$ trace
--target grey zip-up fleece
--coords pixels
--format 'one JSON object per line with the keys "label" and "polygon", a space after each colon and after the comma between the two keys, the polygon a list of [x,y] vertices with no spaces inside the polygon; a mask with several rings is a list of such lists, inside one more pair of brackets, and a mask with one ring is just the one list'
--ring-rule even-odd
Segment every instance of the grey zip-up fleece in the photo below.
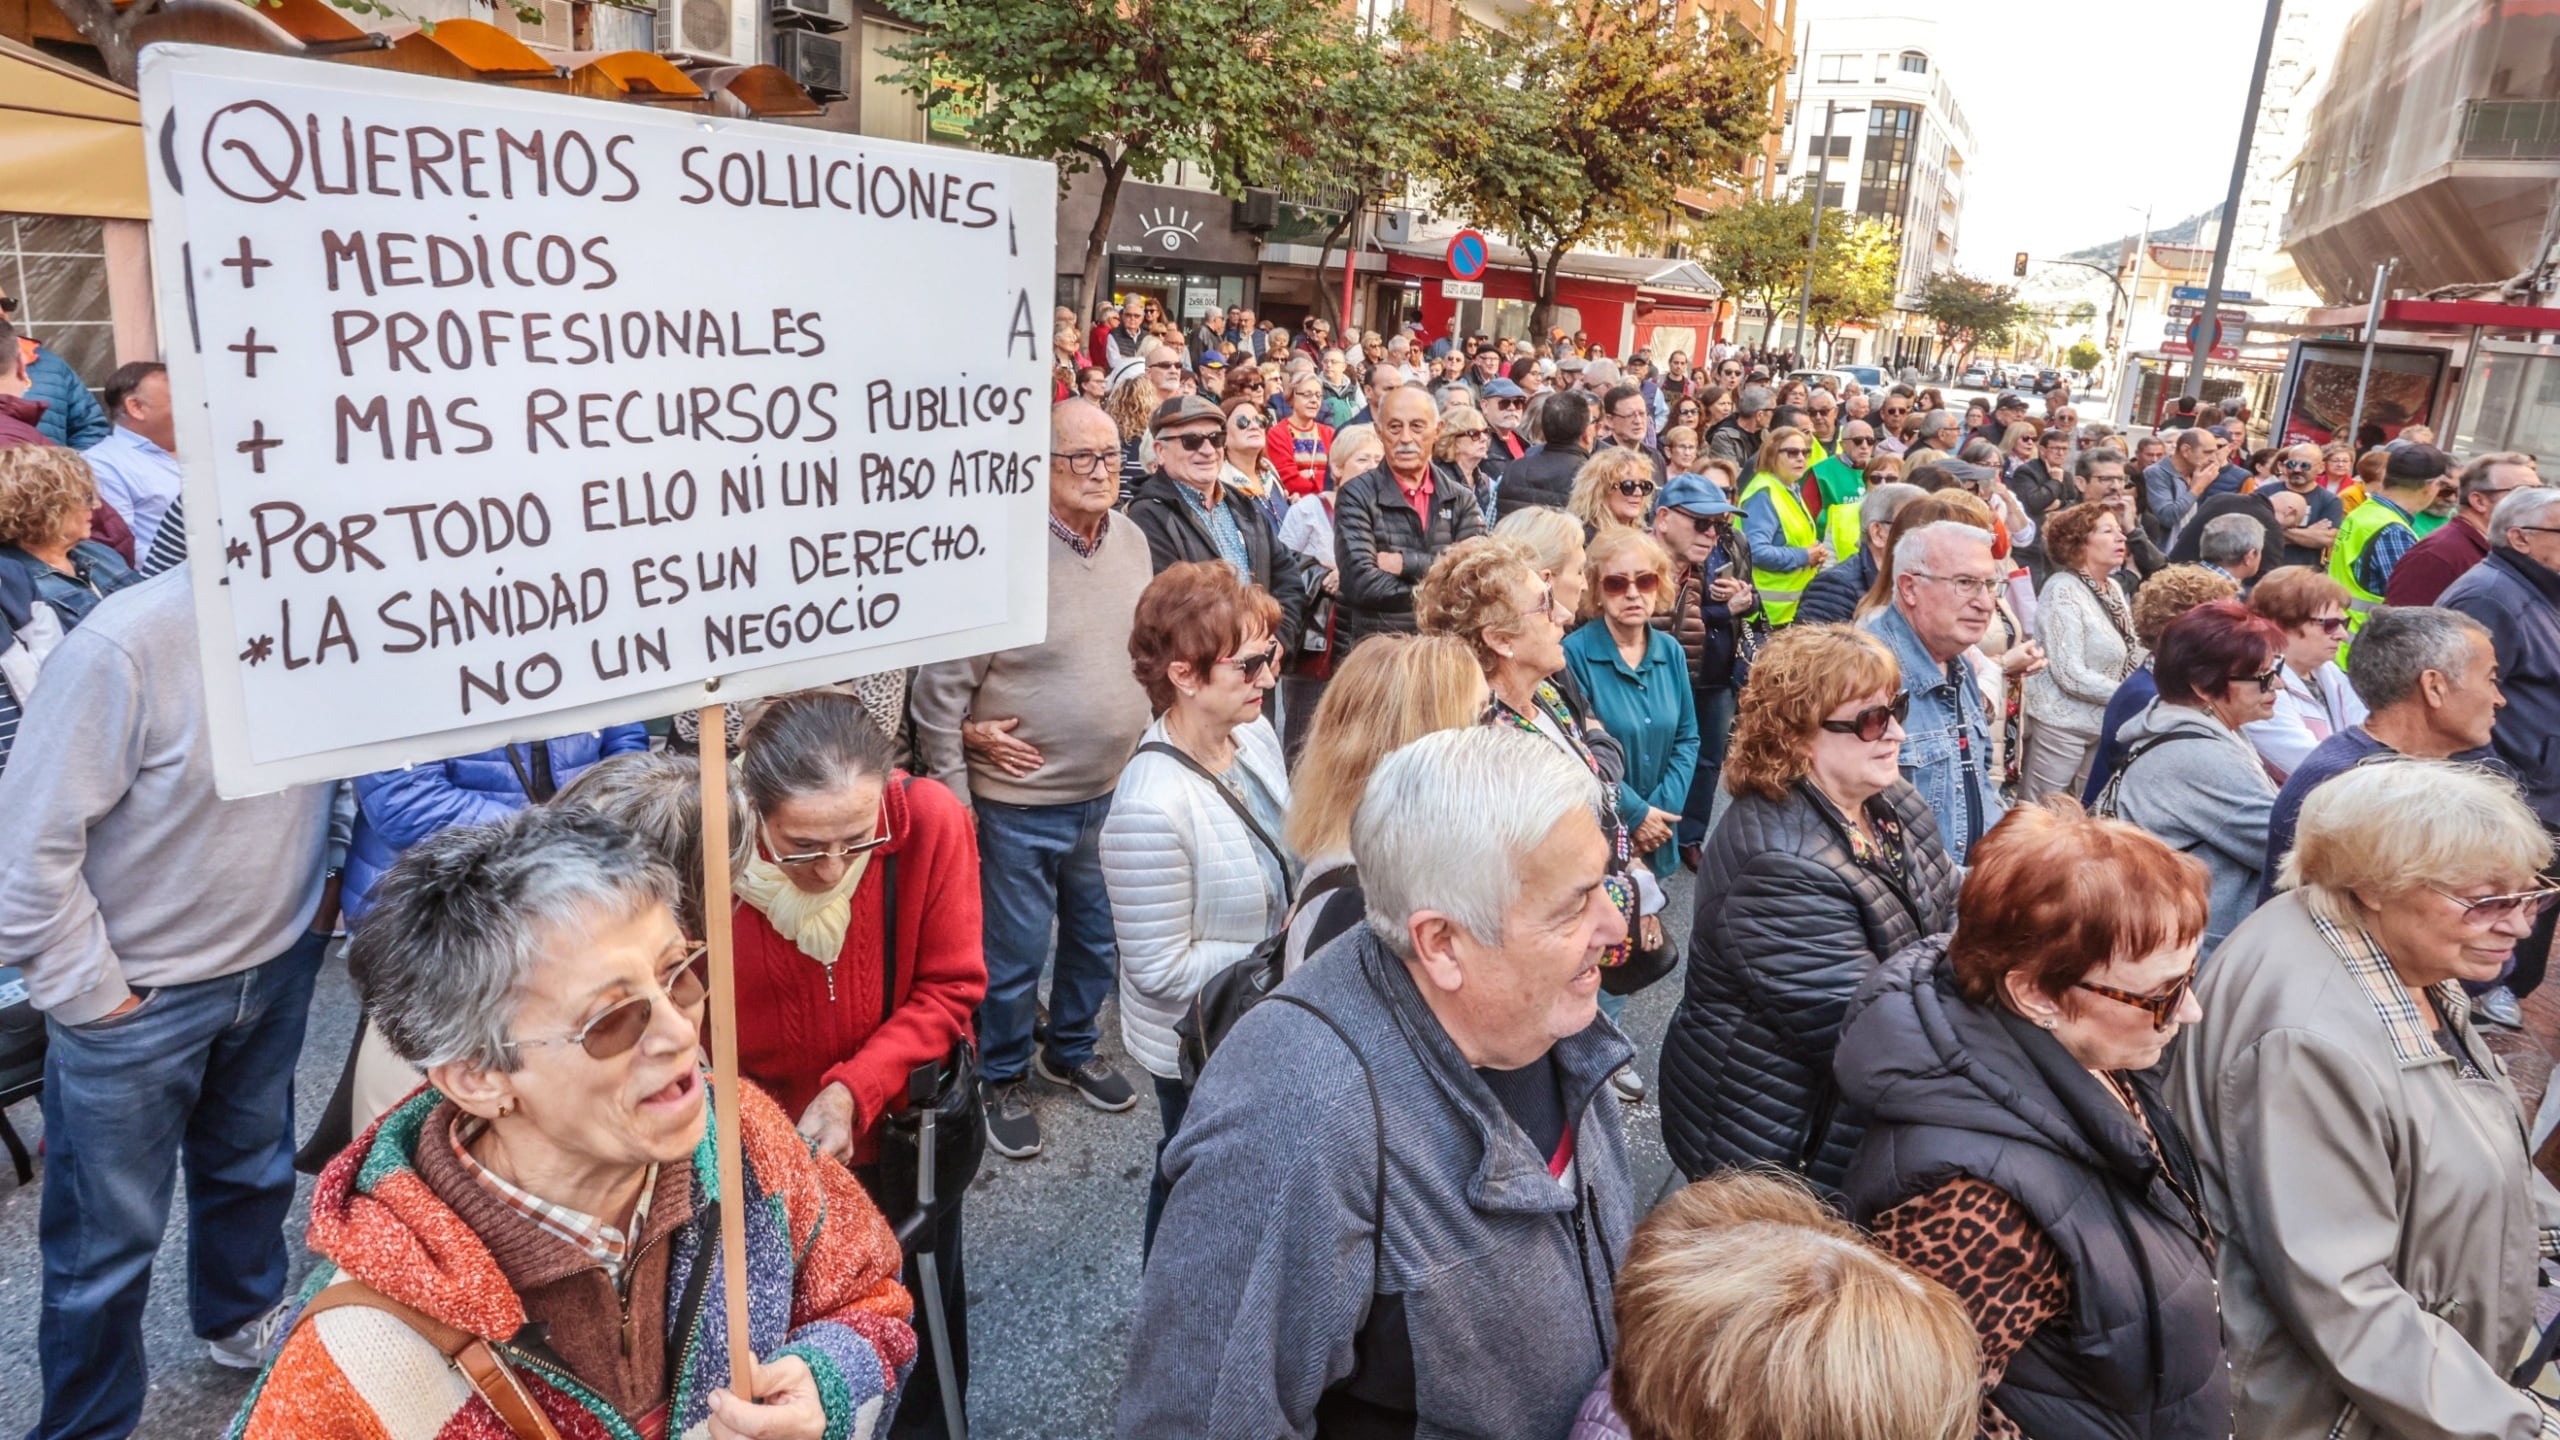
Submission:
{"label": "grey zip-up fleece", "polygon": [[2118,741],[2129,752],[2173,733],[2184,738],[2162,740],[2138,759],[2120,765],[2119,817],[2206,864],[2210,878],[2209,917],[2201,953],[2207,958],[2255,906],[2276,787],[2246,739],[2200,708],[2157,700],[2118,728]]}
{"label": "grey zip-up fleece", "polygon": [[1352,1372],[1357,1338],[1377,1293],[1400,1298],[1411,1349],[1419,1437],[1562,1437],[1615,1349],[1612,1278],[1632,1226],[1632,1181],[1617,1102],[1604,1081],[1633,1048],[1605,1018],[1554,1046],[1565,1113],[1573,1123],[1574,1163],[1562,1184],[1431,1014],[1407,972],[1363,925],[1329,945],[1274,992],[1313,1004],[1340,1025],[1366,1060],[1383,1108],[1387,1167],[1383,1274],[1373,1271],[1381,1129],[1360,1064],[1322,1019],[1276,998],[1253,1008],[1217,1051],[1162,1162],[1174,1186],[1143,1280],[1117,1425],[1126,1440],[1179,1436],[1257,1440],[1314,1434],[1319,1398]]}
{"label": "grey zip-up fleece", "polygon": [[334,786],[314,785],[231,802],[216,796],[189,566],[182,565],[111,597],[54,652],[0,784],[0,963],[21,966],[35,1006],[63,1024],[87,1024],[117,1007],[138,987],[153,988],[218,978],[263,964],[283,951],[310,924],[320,900]]}

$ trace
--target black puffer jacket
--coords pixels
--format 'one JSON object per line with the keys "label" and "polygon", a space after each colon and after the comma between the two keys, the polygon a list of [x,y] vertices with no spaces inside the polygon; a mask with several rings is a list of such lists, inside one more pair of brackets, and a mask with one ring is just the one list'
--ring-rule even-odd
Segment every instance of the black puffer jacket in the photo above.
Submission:
{"label": "black puffer jacket", "polygon": [[[1371,634],[1415,631],[1414,593],[1429,568],[1450,545],[1486,532],[1481,509],[1475,493],[1435,474],[1428,516],[1419,515],[1384,465],[1341,485],[1334,508],[1339,583],[1335,664]],[[1390,574],[1376,564],[1377,555],[1391,552],[1401,555],[1401,573]]]}
{"label": "black puffer jacket", "polygon": [[1575,446],[1549,446],[1507,463],[1497,497],[1497,519],[1505,518],[1519,510],[1537,506],[1565,509],[1573,488],[1575,477],[1592,452]]}
{"label": "black puffer jacket", "polygon": [[[2159,1145],[2056,1038],[2003,1008],[1975,1005],[1958,993],[1942,941],[1932,938],[1891,959],[1860,990],[1840,1036],[1837,1070],[1843,1100],[1870,1117],[1845,1182],[1852,1220],[1863,1223],[1960,1175],[1991,1183],[2017,1202],[2060,1253],[2071,1293],[2066,1313],[2025,1339],[1990,1398],[2031,1440],[2223,1440],[2234,1420],[2211,1244],[2190,1198],[2201,1196],[2196,1160],[2172,1109],[2162,1100],[2159,1072],[2117,1072],[2139,1097]],[[2000,1264],[1997,1239],[1990,1254],[1966,1256],[1967,1264]]]}
{"label": "black puffer jacket", "polygon": [[[1269,591],[1281,607],[1282,618],[1275,637],[1287,651],[1296,647],[1308,600],[1308,583],[1297,554],[1278,542],[1273,524],[1259,504],[1230,487],[1222,487],[1221,502],[1237,523],[1246,548],[1253,583]],[[1128,516],[1147,537],[1154,569],[1159,573],[1176,563],[1222,560],[1204,520],[1180,494],[1181,483],[1159,470],[1149,473],[1127,505]]]}
{"label": "black puffer jacket", "polygon": [[1802,780],[1778,801],[1740,795],[1706,845],[1696,881],[1697,903],[1684,996],[1666,1032],[1660,1066],[1664,1141],[1675,1164],[1693,1180],[1718,1169],[1770,1163],[1801,1171],[1824,1191],[1837,1191],[1861,1125],[1837,1109],[1831,1062],[1843,1017],[1860,983],[1888,956],[1952,926],[1958,878],[1927,805],[1909,783],[1898,781],[1876,799],[1902,826],[1911,882],[1905,887],[1854,861],[1847,832]]}

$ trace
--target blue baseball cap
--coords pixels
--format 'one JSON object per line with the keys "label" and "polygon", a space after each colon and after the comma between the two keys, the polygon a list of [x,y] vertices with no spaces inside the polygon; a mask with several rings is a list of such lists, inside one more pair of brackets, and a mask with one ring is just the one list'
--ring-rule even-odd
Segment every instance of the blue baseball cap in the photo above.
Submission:
{"label": "blue baseball cap", "polygon": [[1705,519],[1741,513],[1711,479],[1701,474],[1687,473],[1671,478],[1657,499],[1660,507],[1677,509],[1695,518]]}
{"label": "blue baseball cap", "polygon": [[1483,399],[1523,399],[1528,398],[1525,390],[1507,377],[1498,377],[1485,383],[1483,389]]}

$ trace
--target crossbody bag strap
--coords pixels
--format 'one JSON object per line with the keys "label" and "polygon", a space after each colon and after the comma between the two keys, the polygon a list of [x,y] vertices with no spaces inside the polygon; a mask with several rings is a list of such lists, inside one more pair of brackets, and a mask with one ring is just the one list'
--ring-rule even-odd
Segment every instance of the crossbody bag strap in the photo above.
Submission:
{"label": "crossbody bag strap", "polygon": [[1233,791],[1193,758],[1178,748],[1165,742],[1149,742],[1138,747],[1137,753],[1161,753],[1169,756],[1206,781],[1278,863],[1284,879],[1290,870],[1287,852],[1265,829]]}
{"label": "crossbody bag strap", "polygon": [[[897,962],[896,928],[897,918],[897,875],[895,854],[883,852],[879,862],[882,869],[881,941],[882,951],[882,999],[881,1022],[885,1027],[892,1017],[895,1009],[895,978]],[[906,793],[906,779],[899,783],[902,799]]]}
{"label": "crossbody bag strap", "polygon": [[561,1440],[556,1430],[516,1373],[486,1340],[449,1326],[354,1279],[344,1279],[327,1286],[305,1306],[299,1323],[338,1307],[359,1306],[391,1315],[435,1348],[472,1386],[516,1440]]}

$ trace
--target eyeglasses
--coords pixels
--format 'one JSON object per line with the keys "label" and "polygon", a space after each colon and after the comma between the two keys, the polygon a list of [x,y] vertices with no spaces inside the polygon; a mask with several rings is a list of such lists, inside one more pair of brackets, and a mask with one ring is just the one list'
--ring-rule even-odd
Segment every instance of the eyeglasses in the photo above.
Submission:
{"label": "eyeglasses", "polygon": [[1162,362],[1149,362],[1145,368],[1151,370],[1179,370],[1183,368],[1179,361],[1164,361]]}
{"label": "eyeglasses", "polygon": [[1891,725],[1904,723],[1908,718],[1911,701],[1910,692],[1902,690],[1888,703],[1864,708],[1847,720],[1823,720],[1819,722],[1820,728],[1828,732],[1854,736],[1862,742],[1873,743],[1885,738]]}
{"label": "eyeglasses", "polygon": [[1912,571],[1916,578],[1947,584],[1956,590],[1960,597],[1966,600],[1988,599],[1996,595],[2001,582],[1996,578],[1969,576],[1944,576],[1922,571]]}
{"label": "eyeglasses", "polygon": [[[887,845],[893,838],[883,825],[873,838],[841,847],[802,853],[774,856],[771,863],[784,868],[804,868],[829,860],[849,861]],[[764,833],[765,844],[771,845],[770,830]]]}
{"label": "eyeglasses", "polygon": [[1052,459],[1064,462],[1070,473],[1089,477],[1100,473],[1106,464],[1115,462],[1120,458],[1119,452],[1110,450],[1093,450],[1089,451],[1050,452]]}
{"label": "eyeglasses", "polygon": [[2191,970],[2166,989],[2151,995],[2142,995],[2086,981],[2076,982],[2074,987],[2149,1012],[2155,1030],[2167,1030],[2174,1024],[2176,1015],[2193,987],[2196,974]]}
{"label": "eyeglasses", "polygon": [[1614,489],[1619,495],[1629,497],[1648,497],[1655,493],[1658,488],[1655,482],[1648,479],[1630,479],[1616,482]]}
{"label": "eyeglasses", "polygon": [[2348,620],[2342,617],[2320,617],[2311,622],[2318,626],[2325,635],[2333,638],[2345,636],[2349,629]]}
{"label": "eyeglasses", "polygon": [[2522,914],[2538,917],[2560,900],[2560,886],[2546,885],[2536,889],[2471,899],[2455,895],[2433,886],[2426,887],[2463,908],[2466,921],[2476,925],[2491,925]]}
{"label": "eyeglasses", "polygon": [[1630,592],[1649,597],[1658,593],[1662,580],[1656,572],[1646,571],[1632,574],[1618,573],[1603,575],[1600,582],[1603,593],[1611,598],[1622,597]]}
{"label": "eyeglasses", "polygon": [[[570,1035],[519,1039],[504,1042],[507,1049],[554,1045],[578,1045],[593,1059],[610,1060],[632,1050],[644,1036],[653,1017],[657,998],[638,994],[603,1010]],[[707,942],[689,942],[658,986],[667,1001],[679,1009],[688,1009],[700,1003],[708,990]]]}
{"label": "eyeglasses", "polygon": [[1779,449],[1774,453],[1781,458],[1796,458],[1800,459],[1809,457],[1809,449],[1802,447],[1789,447]]}
{"label": "eyeglasses", "polygon": [[1642,409],[1634,412],[1619,411],[1611,413],[1610,418],[1621,421],[1643,420],[1645,413]]}
{"label": "eyeglasses", "polygon": [[1281,645],[1276,640],[1260,652],[1222,657],[1215,663],[1235,665],[1248,682],[1258,681],[1262,675],[1277,665],[1282,657]]}
{"label": "eyeglasses", "polygon": [[1197,452],[1215,449],[1222,443],[1222,436],[1217,432],[1190,432],[1181,434],[1160,436],[1159,445],[1170,444],[1189,452]]}

